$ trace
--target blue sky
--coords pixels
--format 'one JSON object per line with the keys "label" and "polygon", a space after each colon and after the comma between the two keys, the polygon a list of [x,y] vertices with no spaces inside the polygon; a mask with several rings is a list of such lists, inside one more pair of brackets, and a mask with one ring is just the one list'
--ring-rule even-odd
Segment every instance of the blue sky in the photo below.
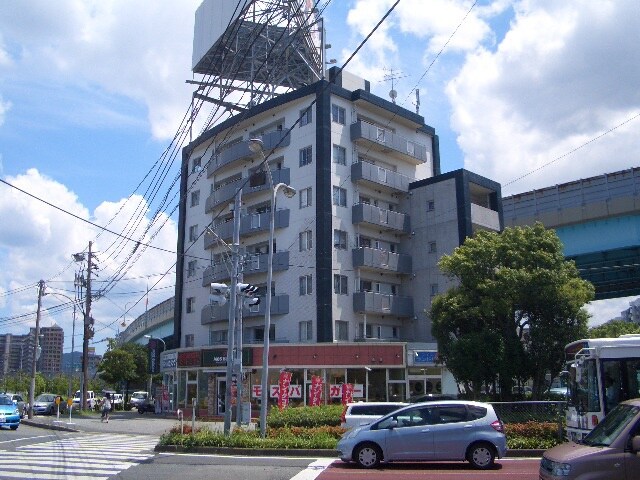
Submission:
{"label": "blue sky", "polygon": [[[346,69],[370,80],[374,92],[386,98],[391,86],[383,77],[393,69],[397,74],[398,103],[413,110],[414,88],[421,90],[420,112],[439,135],[443,172],[463,167],[501,182],[505,195],[636,166],[638,155],[640,55],[634,41],[640,28],[640,11],[635,0],[596,1],[578,0],[481,0],[401,0],[399,6]],[[28,0],[0,3],[0,178],[81,217],[119,232],[138,211],[144,213],[126,235],[150,239],[157,248],[176,250],[176,218],[171,194],[166,206],[159,203],[168,189],[180,163],[163,156],[189,105],[192,89],[189,85],[194,14],[201,0],[59,0]],[[73,295],[71,253],[83,251],[99,230],[0,184],[0,330],[24,334],[34,321],[28,314],[35,311],[36,289],[18,290],[45,278],[50,290]],[[98,341],[114,334],[126,309],[128,320],[144,311],[144,291],[150,285],[150,306],[170,296],[174,279],[170,271],[176,256],[149,248],[95,307]],[[325,11],[329,55],[340,66],[391,5],[392,0],[332,0]],[[97,239],[102,279],[110,278],[130,251],[130,245],[114,244],[105,232]],[[593,303],[589,308],[597,321],[607,320],[627,307],[629,299]],[[141,194],[152,182],[144,177],[162,157],[169,171],[156,197]],[[55,321],[68,331],[64,351],[70,351],[70,312],[45,313],[44,325]],[[151,215],[160,207],[168,213],[150,226]],[[60,304],[60,297],[45,297],[45,308]],[[95,343],[100,352],[106,345]]]}

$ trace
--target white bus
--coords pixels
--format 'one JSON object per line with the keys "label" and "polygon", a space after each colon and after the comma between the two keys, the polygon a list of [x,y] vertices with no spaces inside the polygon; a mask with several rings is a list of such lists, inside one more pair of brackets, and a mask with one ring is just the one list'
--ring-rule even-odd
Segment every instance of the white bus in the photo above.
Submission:
{"label": "white bus", "polygon": [[565,347],[565,352],[568,370],[569,393],[566,418],[567,422],[567,435],[570,440],[579,441],[593,428],[594,428],[613,407],[623,400],[640,397],[640,335],[624,335],[618,338],[610,338],[588,339],[572,342]]}

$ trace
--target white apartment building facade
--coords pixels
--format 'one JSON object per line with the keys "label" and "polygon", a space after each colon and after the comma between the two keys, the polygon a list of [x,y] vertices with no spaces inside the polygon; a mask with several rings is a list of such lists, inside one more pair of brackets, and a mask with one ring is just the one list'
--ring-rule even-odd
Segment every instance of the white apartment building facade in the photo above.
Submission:
{"label": "white apartment building facade", "polygon": [[[323,80],[255,106],[204,133],[183,150],[174,328],[172,345],[178,347],[162,354],[161,367],[179,405],[187,405],[195,397],[204,414],[219,415],[226,382],[225,373],[229,318],[229,307],[209,304],[211,282],[230,284],[229,246],[233,237],[233,200],[241,187],[240,247],[242,254],[242,281],[258,287],[259,305],[243,308],[243,390],[257,412],[258,388],[260,384],[268,251],[273,247],[269,385],[276,385],[281,368],[292,370],[293,403],[306,404],[312,375],[323,377],[325,402],[340,401],[336,387],[347,382],[355,385],[355,398],[371,400],[403,400],[416,393],[455,391],[455,384],[444,366],[437,364],[437,348],[431,335],[428,314],[431,298],[449,285],[437,268],[438,258],[460,244],[478,228],[501,229],[502,221],[499,184],[463,170],[441,175],[437,135],[421,116],[370,93],[369,82],[331,68],[328,81]],[[298,191],[292,198],[277,194],[274,245],[268,245],[271,190],[264,180],[263,157],[249,150],[249,139],[261,138],[275,184],[282,182]]]}

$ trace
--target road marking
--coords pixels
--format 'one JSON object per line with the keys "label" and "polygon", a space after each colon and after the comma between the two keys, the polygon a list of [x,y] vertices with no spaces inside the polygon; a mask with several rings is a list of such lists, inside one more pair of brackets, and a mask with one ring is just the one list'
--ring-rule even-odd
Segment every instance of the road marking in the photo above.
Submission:
{"label": "road marking", "polygon": [[314,480],[329,466],[336,460],[333,458],[321,458],[311,463],[303,470],[290,479],[293,480]]}
{"label": "road marking", "polygon": [[58,436],[56,435],[44,435],[42,436],[30,437],[26,437],[15,439],[4,441],[0,441],[0,444],[16,442],[25,441],[30,441],[35,439],[46,438],[54,438]]}

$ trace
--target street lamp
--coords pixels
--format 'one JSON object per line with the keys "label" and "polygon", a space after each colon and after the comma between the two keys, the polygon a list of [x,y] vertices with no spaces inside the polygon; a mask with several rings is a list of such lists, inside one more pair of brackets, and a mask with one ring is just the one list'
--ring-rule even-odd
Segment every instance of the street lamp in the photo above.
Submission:
{"label": "street lamp", "polygon": [[127,302],[125,305],[125,310],[123,316],[123,320],[121,324],[122,327],[126,327],[126,314],[128,311],[128,306],[130,303],[134,303],[133,301],[131,302]]}
{"label": "street lamp", "polygon": [[42,295],[56,295],[64,297],[71,301],[73,305],[73,314],[72,333],[71,346],[72,350],[70,376],[69,387],[68,392],[68,396],[71,396],[72,392],[72,382],[73,372],[75,372],[74,363],[75,365],[75,332],[76,310],[76,304],[77,300],[75,300],[65,294],[57,292],[46,292]]}
{"label": "street lamp", "polygon": [[271,170],[267,160],[264,154],[264,144],[261,139],[255,138],[249,140],[248,145],[250,150],[255,153],[260,153],[266,170],[271,192],[270,219],[268,260],[266,301],[265,302],[265,321],[263,337],[263,351],[261,391],[260,420],[260,430],[262,438],[266,437],[266,430],[268,399],[268,378],[270,333],[271,313],[272,280],[273,270],[273,252],[276,198],[277,192],[281,187],[286,197],[291,198],[296,194],[296,190],[290,186],[284,183],[279,183],[274,186]]}

